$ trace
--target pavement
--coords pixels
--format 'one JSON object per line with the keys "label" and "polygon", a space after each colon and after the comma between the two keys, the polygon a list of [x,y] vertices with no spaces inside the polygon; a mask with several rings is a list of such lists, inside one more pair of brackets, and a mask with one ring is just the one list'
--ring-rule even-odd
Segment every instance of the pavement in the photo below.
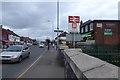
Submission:
{"label": "pavement", "polygon": [[37,62],[28,70],[19,78],[64,78],[64,67],[59,65],[57,58],[57,53],[56,49],[55,49],[52,47],[50,47],[50,50],[47,50],[47,47],[46,50],[41,56]]}

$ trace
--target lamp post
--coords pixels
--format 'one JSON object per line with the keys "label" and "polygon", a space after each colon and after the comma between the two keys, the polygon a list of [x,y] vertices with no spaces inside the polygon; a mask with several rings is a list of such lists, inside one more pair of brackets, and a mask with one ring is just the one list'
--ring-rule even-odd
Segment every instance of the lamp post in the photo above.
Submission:
{"label": "lamp post", "polygon": [[54,21],[49,20],[47,21],[51,23],[52,30],[51,34],[52,34],[51,38],[52,36],[52,40],[54,40],[53,29],[54,29],[53,22]]}
{"label": "lamp post", "polygon": [[57,48],[59,44],[59,39],[58,38],[59,34],[58,30],[59,32],[59,0],[57,0]]}
{"label": "lamp post", "polygon": [[57,30],[54,30],[54,32],[57,32],[57,49],[59,45],[59,38],[58,35],[59,37],[59,32],[63,32],[63,30],[59,30],[59,0],[57,0]]}
{"label": "lamp post", "polygon": [[0,25],[0,49],[2,49],[2,25]]}

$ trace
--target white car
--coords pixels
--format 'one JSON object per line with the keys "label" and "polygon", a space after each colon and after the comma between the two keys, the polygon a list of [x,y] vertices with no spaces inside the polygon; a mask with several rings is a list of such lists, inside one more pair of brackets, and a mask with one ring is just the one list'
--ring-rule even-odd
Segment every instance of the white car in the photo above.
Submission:
{"label": "white car", "polygon": [[27,46],[32,46],[32,43],[26,43]]}
{"label": "white car", "polygon": [[41,42],[39,45],[40,48],[43,48],[44,46],[43,42],[42,44]]}
{"label": "white car", "polygon": [[25,57],[29,58],[30,54],[30,52],[28,46],[24,45],[13,45],[15,46],[11,46],[4,51],[0,54],[0,60],[3,62],[12,62],[10,63],[15,62],[21,62],[23,58],[27,58]]}

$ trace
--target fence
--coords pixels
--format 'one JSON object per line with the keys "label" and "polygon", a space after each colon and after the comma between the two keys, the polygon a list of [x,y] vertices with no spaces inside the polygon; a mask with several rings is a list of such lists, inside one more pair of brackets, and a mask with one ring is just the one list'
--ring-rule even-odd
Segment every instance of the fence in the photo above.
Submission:
{"label": "fence", "polygon": [[118,66],[120,67],[120,50],[107,49],[103,49],[97,48],[99,49],[86,48],[82,48],[83,52],[91,56],[92,56],[96,57],[100,59],[108,62]]}

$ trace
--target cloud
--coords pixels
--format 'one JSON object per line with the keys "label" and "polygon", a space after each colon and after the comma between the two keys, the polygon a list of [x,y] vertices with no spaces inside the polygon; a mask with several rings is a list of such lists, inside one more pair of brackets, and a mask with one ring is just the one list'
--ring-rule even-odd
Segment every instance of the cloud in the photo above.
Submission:
{"label": "cloud", "polygon": [[[53,29],[56,29],[56,25],[57,9],[56,2],[4,2],[0,5],[2,5],[2,9],[0,9],[1,12],[0,15],[2,15],[2,19],[0,20],[0,24],[6,25],[7,26],[15,32],[20,35],[25,36],[40,38],[46,38],[47,36],[52,37],[53,33],[54,33],[54,37],[56,35],[53,31]],[[80,16],[81,20],[85,21],[89,19],[118,19],[118,3],[113,0],[79,0],[79,2],[60,2],[60,25],[60,29],[67,31],[68,29],[68,16],[73,15],[75,15]],[[50,22],[47,21],[50,20]]]}
{"label": "cloud", "polygon": [[[112,19],[110,20],[115,19],[119,18],[118,17],[118,12],[117,14],[118,10],[118,6],[117,8],[118,3],[113,1],[114,0],[104,0],[106,1],[100,0],[93,0],[95,1],[91,0],[79,0],[82,2],[78,3],[79,2],[70,3],[72,2],[68,3],[67,4],[71,5],[70,4],[72,5],[69,7],[65,5],[66,3],[64,3],[62,4],[61,2],[61,7],[60,12],[61,10],[60,14],[61,13],[60,17],[61,15],[60,19],[61,17],[61,22],[66,23],[68,23],[67,18],[69,17],[67,16],[74,15],[80,16],[81,20],[86,21],[89,19],[93,19],[91,20],[98,19]],[[64,27],[61,28],[63,28],[68,25],[62,24],[60,25]],[[61,9],[64,8],[63,10]],[[64,22],[63,20],[64,17]],[[67,31],[67,28],[66,29]]]}

